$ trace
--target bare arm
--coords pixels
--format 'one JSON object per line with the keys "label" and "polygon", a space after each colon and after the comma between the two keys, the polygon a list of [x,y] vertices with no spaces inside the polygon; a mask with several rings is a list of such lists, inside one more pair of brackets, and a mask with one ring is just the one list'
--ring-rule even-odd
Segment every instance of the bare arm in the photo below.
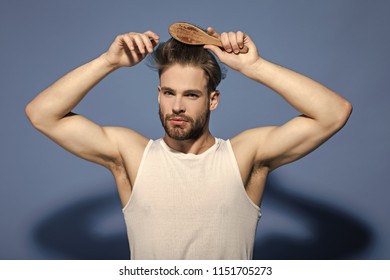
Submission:
{"label": "bare arm", "polygon": [[262,160],[273,169],[281,165],[291,162],[300,158],[312,151],[328,139],[344,126],[352,110],[351,104],[338,94],[315,81],[307,77],[293,71],[263,60],[257,63],[257,68],[252,73],[254,79],[269,87],[279,94],[291,105],[302,114],[293,119],[281,126],[270,128],[265,132],[264,143],[265,149],[258,149],[256,157],[258,160]]}
{"label": "bare arm", "polygon": [[[242,32],[232,33],[221,33],[221,38],[225,51],[219,49],[212,46],[206,46],[218,56],[222,62],[252,79],[272,89],[302,114],[291,120],[282,126],[258,128],[247,131],[238,136],[235,140],[245,142],[247,154],[253,157],[254,163],[268,166],[271,170],[302,157],[316,148],[344,126],[352,110],[351,104],[335,92],[315,81],[305,76],[267,61],[259,56],[256,46],[248,36]],[[238,54],[237,49],[244,44],[249,48],[248,54]],[[216,34],[211,28],[210,32]]]}
{"label": "bare arm", "polygon": [[[117,36],[107,52],[92,61],[77,68],[58,80],[34,98],[26,107],[26,113],[33,126],[60,145],[66,149],[80,157],[100,164],[107,167],[120,158],[117,140],[117,136],[124,130],[107,127],[102,127],[96,124],[82,116],[72,113],[73,108],[80,102],[93,87],[114,70],[125,66],[129,67],[137,64],[151,51],[158,41],[158,36],[149,30],[144,33],[130,33]],[[140,137],[134,132],[127,132],[135,138]]]}

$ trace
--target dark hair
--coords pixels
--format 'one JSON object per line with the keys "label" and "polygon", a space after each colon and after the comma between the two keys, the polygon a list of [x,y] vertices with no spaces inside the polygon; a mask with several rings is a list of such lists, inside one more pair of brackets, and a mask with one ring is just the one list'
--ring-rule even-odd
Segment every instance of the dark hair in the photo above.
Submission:
{"label": "dark hair", "polygon": [[159,77],[166,68],[175,64],[179,64],[184,66],[188,65],[189,66],[199,67],[205,71],[205,74],[208,80],[208,93],[215,91],[221,80],[225,78],[225,74],[226,70],[220,64],[211,52],[203,48],[203,45],[190,45],[182,43],[173,38],[172,38],[167,41],[159,44],[150,56],[148,65],[152,68],[158,71]]}

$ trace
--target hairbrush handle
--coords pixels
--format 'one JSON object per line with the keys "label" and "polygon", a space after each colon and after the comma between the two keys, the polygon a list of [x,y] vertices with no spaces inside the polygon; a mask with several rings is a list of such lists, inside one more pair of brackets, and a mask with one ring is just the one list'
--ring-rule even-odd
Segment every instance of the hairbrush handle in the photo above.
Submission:
{"label": "hairbrush handle", "polygon": [[[178,22],[172,24],[169,28],[169,32],[172,37],[181,42],[186,44],[195,45],[203,45],[208,44],[215,45],[219,47],[224,48],[219,38],[210,35],[206,32],[200,28],[194,25],[188,23]],[[249,49],[244,44],[243,48],[240,48],[240,53],[247,53]]]}

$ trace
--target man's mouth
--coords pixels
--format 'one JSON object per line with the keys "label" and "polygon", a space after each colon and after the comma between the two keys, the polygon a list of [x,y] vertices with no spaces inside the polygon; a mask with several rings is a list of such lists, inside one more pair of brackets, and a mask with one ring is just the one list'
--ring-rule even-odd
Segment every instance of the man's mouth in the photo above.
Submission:
{"label": "man's mouth", "polygon": [[183,125],[186,121],[185,119],[181,118],[171,118],[170,121],[173,125],[178,126],[179,126]]}
{"label": "man's mouth", "polygon": [[184,117],[181,117],[176,116],[172,117],[169,117],[168,119],[171,124],[175,126],[180,126],[186,123],[187,121],[188,123],[188,119]]}

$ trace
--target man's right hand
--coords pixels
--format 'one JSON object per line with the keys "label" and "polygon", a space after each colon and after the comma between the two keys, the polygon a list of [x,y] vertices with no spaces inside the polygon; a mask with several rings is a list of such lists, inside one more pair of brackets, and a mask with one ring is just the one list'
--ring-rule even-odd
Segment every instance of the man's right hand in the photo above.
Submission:
{"label": "man's right hand", "polygon": [[130,67],[135,65],[144,59],[148,53],[152,53],[154,48],[159,42],[159,36],[155,33],[151,31],[147,31],[143,33],[138,33],[132,32],[120,35],[117,36],[106,53],[104,55],[105,58],[110,65],[115,68],[126,67]]}

